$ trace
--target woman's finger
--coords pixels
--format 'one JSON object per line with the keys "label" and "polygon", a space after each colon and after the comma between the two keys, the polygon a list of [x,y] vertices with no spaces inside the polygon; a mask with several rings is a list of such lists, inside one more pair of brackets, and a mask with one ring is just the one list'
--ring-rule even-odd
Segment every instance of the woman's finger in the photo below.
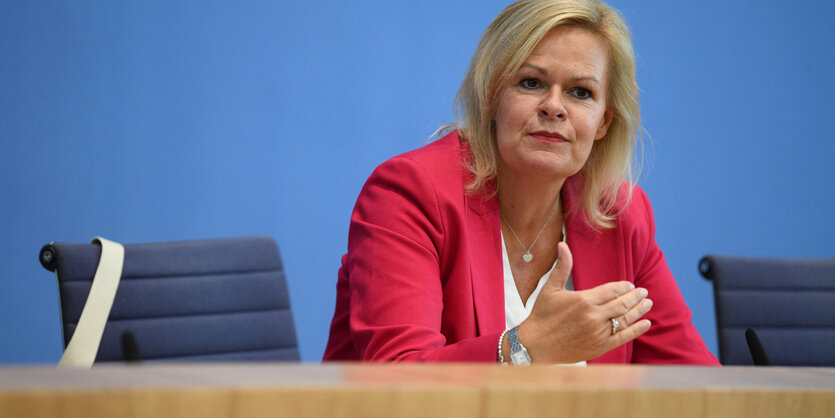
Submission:
{"label": "woman's finger", "polygon": [[618,331],[625,329],[635,323],[651,309],[653,303],[651,299],[645,298],[637,304],[624,315],[615,318],[619,324]]}
{"label": "woman's finger", "polygon": [[580,291],[585,294],[589,302],[596,305],[601,305],[609,302],[614,299],[631,291],[636,288],[633,283],[626,281],[619,281],[604,284],[588,290]]}
{"label": "woman's finger", "polygon": [[564,289],[573,265],[573,257],[567,244],[563,242],[559,242],[557,246],[558,254],[557,262],[555,267],[551,273],[548,280],[544,286],[543,290],[547,289],[551,290]]}
{"label": "woman's finger", "polygon": [[632,309],[648,296],[648,291],[643,288],[636,288],[601,305],[601,313],[608,318],[618,318],[624,315]]}
{"label": "woman's finger", "polygon": [[635,339],[647,332],[651,326],[651,322],[646,319],[641,319],[636,323],[617,332],[613,335],[611,337],[607,343],[608,346],[606,350],[608,351]]}

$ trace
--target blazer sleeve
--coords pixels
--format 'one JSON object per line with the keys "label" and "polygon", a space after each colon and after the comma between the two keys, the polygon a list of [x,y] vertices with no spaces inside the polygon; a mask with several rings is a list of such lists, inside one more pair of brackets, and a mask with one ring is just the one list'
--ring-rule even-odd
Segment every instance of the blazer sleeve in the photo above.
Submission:
{"label": "blazer sleeve", "polygon": [[495,361],[499,333],[475,337],[449,343],[441,331],[444,306],[444,280],[441,269],[443,248],[449,237],[444,212],[454,205],[440,197],[433,179],[419,163],[404,157],[397,157],[380,165],[369,178],[359,196],[351,218],[347,260],[347,269],[350,298],[349,326],[352,342],[363,361]]}
{"label": "blazer sleeve", "polygon": [[634,224],[639,227],[633,232],[633,266],[636,266],[635,285],[648,289],[650,298],[654,302],[651,311],[644,317],[651,321],[652,325],[649,331],[634,341],[632,356],[632,363],[719,365],[718,360],[707,348],[691,321],[692,316],[656,242],[653,212],[647,196],[640,188],[636,187],[631,206],[635,205],[637,210],[628,210],[637,217]]}

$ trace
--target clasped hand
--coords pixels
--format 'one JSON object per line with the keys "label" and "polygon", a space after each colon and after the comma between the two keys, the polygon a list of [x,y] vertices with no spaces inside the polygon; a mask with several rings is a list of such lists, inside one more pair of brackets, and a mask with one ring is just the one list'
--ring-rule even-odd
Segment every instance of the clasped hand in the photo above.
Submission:
{"label": "clasped hand", "polygon": [[[646,289],[634,287],[632,283],[625,281],[607,283],[591,289],[579,291],[572,291],[564,289],[574,262],[566,242],[559,242],[558,247],[558,261],[547,282],[543,287],[530,315],[519,327],[518,333],[520,339],[526,347],[534,363],[573,363],[592,359],[636,338],[648,331],[651,325],[649,320],[640,318],[652,308],[652,301],[647,298],[648,293]],[[619,323],[617,330],[613,334],[612,317]]]}

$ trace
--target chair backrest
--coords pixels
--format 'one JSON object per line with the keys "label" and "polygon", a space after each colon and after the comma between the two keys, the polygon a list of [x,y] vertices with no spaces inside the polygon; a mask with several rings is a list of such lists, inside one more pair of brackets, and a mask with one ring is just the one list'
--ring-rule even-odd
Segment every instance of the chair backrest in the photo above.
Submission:
{"label": "chair backrest", "polygon": [[[252,361],[273,360],[296,361],[300,359],[284,270],[276,243],[270,236],[257,236],[240,238],[135,244],[126,244],[122,276],[102,338],[96,361],[123,361],[121,338],[126,331],[133,335],[142,360],[205,361]],[[86,301],[102,249],[98,244],[59,243],[53,242],[42,247],[40,258],[44,267],[57,273],[65,346],[69,343]]]}
{"label": "chair backrest", "polygon": [[748,258],[708,255],[701,259],[699,266],[700,273],[713,283],[720,358],[721,363],[727,365],[749,365],[753,363],[745,338],[745,328],[755,329],[773,365],[796,366],[835,366],[835,259],[821,259],[817,260]]}

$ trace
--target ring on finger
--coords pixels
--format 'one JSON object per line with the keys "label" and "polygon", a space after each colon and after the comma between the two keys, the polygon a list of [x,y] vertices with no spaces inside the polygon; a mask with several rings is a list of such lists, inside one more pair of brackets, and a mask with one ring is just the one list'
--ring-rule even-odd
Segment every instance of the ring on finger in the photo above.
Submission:
{"label": "ring on finger", "polygon": [[611,323],[611,334],[614,336],[620,326],[620,323],[614,318],[612,318],[610,319]]}

